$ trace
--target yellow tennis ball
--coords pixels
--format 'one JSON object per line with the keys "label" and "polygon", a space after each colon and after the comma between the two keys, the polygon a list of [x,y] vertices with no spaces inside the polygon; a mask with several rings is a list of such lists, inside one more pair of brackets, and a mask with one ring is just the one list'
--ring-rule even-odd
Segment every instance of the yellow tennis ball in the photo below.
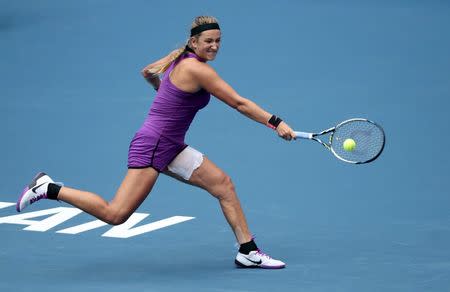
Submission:
{"label": "yellow tennis ball", "polygon": [[350,139],[346,139],[343,144],[343,147],[345,151],[349,151],[349,152],[354,150],[356,146],[356,142],[352,139],[348,138]]}

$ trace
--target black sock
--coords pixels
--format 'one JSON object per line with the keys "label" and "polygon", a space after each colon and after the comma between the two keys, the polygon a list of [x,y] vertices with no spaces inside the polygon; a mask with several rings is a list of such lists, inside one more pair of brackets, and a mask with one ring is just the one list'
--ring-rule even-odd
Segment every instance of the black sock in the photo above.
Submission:
{"label": "black sock", "polygon": [[240,245],[239,252],[243,254],[248,254],[252,251],[254,251],[258,250],[258,249],[253,239],[250,242],[244,243]]}
{"label": "black sock", "polygon": [[47,191],[47,197],[48,199],[57,200],[58,195],[61,188],[62,187],[58,185],[53,183],[49,183]]}

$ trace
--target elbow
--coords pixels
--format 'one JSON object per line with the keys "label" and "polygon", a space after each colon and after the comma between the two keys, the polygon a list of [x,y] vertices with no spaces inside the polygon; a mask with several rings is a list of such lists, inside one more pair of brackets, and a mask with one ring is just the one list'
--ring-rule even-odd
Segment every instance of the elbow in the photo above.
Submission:
{"label": "elbow", "polygon": [[156,75],[158,75],[159,74],[155,73],[154,74],[155,68],[150,65],[149,65],[145,67],[140,71],[142,76],[145,78],[150,78]]}
{"label": "elbow", "polygon": [[147,78],[148,74],[148,69],[147,68],[143,68],[140,72],[143,77],[146,78]]}
{"label": "elbow", "polygon": [[160,85],[160,81],[161,82],[158,74],[149,72],[149,69],[144,68],[141,72],[142,75],[147,82],[151,84],[156,91],[158,91]]}
{"label": "elbow", "polygon": [[141,74],[145,79],[150,80],[154,79],[158,77],[158,75],[159,74],[150,72],[150,69],[146,67],[147,68],[145,68],[141,70]]}

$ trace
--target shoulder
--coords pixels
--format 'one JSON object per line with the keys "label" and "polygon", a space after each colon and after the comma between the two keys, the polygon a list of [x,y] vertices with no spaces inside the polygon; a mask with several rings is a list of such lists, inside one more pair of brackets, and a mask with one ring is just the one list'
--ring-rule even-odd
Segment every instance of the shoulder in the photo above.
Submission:
{"label": "shoulder", "polygon": [[181,66],[182,64],[191,68],[195,70],[198,70],[204,68],[212,68],[210,65],[204,62],[202,62],[197,59],[193,57],[188,57],[190,58],[184,58],[180,63]]}
{"label": "shoulder", "polygon": [[181,61],[179,65],[180,67],[180,64],[187,73],[188,71],[188,73],[196,78],[200,78],[201,79],[205,78],[209,76],[213,76],[217,75],[217,74],[213,67],[208,64],[204,62],[202,62],[194,58],[187,58]]}

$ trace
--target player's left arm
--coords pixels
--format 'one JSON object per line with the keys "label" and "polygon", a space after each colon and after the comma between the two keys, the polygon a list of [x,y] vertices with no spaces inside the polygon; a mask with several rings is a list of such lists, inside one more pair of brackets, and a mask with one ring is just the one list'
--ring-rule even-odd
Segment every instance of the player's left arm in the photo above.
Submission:
{"label": "player's left arm", "polygon": [[173,59],[173,57],[178,51],[179,50],[175,50],[171,52],[171,53],[155,62],[148,65],[144,67],[141,71],[142,76],[146,79],[146,81],[152,85],[155,90],[158,90],[161,82],[159,75],[159,74],[154,72],[157,67],[158,69],[161,65],[166,63]]}
{"label": "player's left arm", "polygon": [[[259,123],[267,125],[272,115],[263,109],[254,102],[241,96],[228,84],[220,77],[212,67],[204,63],[199,63],[191,66],[190,70],[200,86],[219,99],[242,114]],[[296,136],[293,131],[283,120],[276,128],[277,134],[285,139],[290,140]]]}

